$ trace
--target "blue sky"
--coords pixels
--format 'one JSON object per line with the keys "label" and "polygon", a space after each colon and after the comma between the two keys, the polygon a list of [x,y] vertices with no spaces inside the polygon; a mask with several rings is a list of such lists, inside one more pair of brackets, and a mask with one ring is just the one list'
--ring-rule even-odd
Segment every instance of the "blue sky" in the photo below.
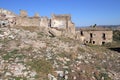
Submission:
{"label": "blue sky", "polygon": [[40,15],[41,16],[46,16],[50,17],[52,13],[59,14],[71,14],[72,16],[72,20],[76,25],[77,26],[87,26],[95,24],[100,25],[115,25],[120,24],[120,0],[0,0],[0,8],[2,8],[10,10],[16,13],[17,14],[19,14],[19,11],[20,9],[27,10],[29,14],[29,16],[33,16],[34,14],[34,13],[38,12]]}

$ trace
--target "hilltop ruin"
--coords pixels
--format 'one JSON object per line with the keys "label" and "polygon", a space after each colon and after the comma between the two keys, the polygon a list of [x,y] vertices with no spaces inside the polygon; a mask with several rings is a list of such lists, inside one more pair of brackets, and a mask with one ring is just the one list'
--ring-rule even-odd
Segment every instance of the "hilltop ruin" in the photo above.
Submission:
{"label": "hilltop ruin", "polygon": [[[107,43],[112,42],[112,30],[104,28],[94,27],[75,29],[75,25],[72,21],[70,15],[60,15],[52,14],[51,18],[44,17],[38,16],[40,15],[36,13],[33,17],[29,17],[27,12],[23,10],[20,11],[20,15],[17,15],[10,11],[2,9],[0,9],[0,80],[54,80],[119,80],[120,78],[120,54],[119,50],[115,50],[120,48],[115,48],[109,46],[108,44],[104,46],[92,46],[95,45],[103,45]],[[120,43],[114,43],[118,45]],[[115,44],[110,44],[113,45]]]}
{"label": "hilltop ruin", "polygon": [[79,40],[84,43],[90,43],[96,45],[101,45],[107,43],[112,42],[112,30],[105,29],[103,28],[104,29],[94,28],[89,28],[81,29],[78,31],[75,30],[75,25],[72,21],[71,19],[71,15],[67,14],[61,15],[52,14],[51,17],[51,18],[39,16],[39,15],[37,12],[33,17],[29,17],[27,11],[23,10],[20,10],[20,14],[18,15],[17,15],[14,13],[10,11],[4,9],[0,9],[0,27],[8,27],[6,26],[12,27],[16,27],[14,26],[21,27],[31,27],[35,26],[36,27],[40,30],[44,28],[45,28],[46,32],[47,32],[53,36],[64,36],[69,37],[74,39]]}
{"label": "hilltop ruin", "polygon": [[[10,27],[17,26],[21,27],[24,26],[29,26],[27,27],[35,26],[39,28],[40,30],[42,26],[43,27],[50,28],[50,32],[56,36],[58,34],[60,35],[58,36],[64,35],[68,35],[69,37],[73,37],[75,34],[75,26],[71,19],[71,16],[67,14],[63,15],[51,15],[53,16],[49,19],[48,17],[40,17],[39,14],[36,13],[33,17],[29,17],[27,11],[23,10],[20,10],[20,15],[17,15],[10,11],[4,9],[0,9],[0,18],[2,18],[0,23],[1,27],[5,26],[4,27],[9,25]],[[67,34],[64,33],[68,32],[67,33]]]}

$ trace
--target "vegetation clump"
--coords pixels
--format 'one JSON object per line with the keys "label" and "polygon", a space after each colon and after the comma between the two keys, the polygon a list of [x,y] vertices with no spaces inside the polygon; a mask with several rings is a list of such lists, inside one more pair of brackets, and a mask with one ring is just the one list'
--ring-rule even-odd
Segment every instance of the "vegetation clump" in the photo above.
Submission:
{"label": "vegetation clump", "polygon": [[52,64],[50,62],[43,59],[37,60],[33,59],[33,60],[28,62],[27,65],[32,66],[30,67],[36,71],[36,72],[46,74],[52,73],[53,69]]}

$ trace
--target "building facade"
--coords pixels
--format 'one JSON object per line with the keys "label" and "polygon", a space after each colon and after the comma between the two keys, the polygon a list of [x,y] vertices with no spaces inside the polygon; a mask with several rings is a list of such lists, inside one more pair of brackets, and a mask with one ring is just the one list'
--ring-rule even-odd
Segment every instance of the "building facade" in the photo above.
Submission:
{"label": "building facade", "polygon": [[79,38],[83,43],[88,44],[99,45],[103,45],[107,43],[111,43],[113,38],[112,39],[113,33],[113,31],[109,29],[103,28],[81,28],[80,31],[77,31],[77,34],[79,34]]}

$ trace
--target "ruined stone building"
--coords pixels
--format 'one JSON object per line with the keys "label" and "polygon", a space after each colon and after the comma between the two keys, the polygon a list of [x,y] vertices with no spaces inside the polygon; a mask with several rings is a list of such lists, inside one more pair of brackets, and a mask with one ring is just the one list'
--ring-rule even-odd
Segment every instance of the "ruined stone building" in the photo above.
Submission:
{"label": "ruined stone building", "polygon": [[[51,20],[50,18],[51,25],[50,26],[51,28],[55,28],[59,30],[64,30],[65,33],[64,34],[68,36],[75,35],[75,25],[71,20],[71,16],[67,14],[65,15],[57,15],[53,14]],[[66,33],[68,34],[65,34]]]}
{"label": "ruined stone building", "polygon": [[34,26],[39,28],[40,30],[42,26],[43,27],[50,28],[50,31],[51,33],[56,35],[59,34],[59,36],[64,34],[65,35],[70,36],[75,35],[75,26],[73,22],[71,20],[71,16],[67,14],[61,15],[52,15],[52,17],[51,18],[45,17],[38,16],[40,15],[37,13],[32,17],[29,17],[27,11],[23,10],[20,10],[20,14],[18,15],[17,15],[10,11],[4,9],[0,9],[0,24],[1,28],[3,26],[7,26],[9,25],[10,27],[15,26],[23,27],[22,26],[28,27],[32,27]]}
{"label": "ruined stone building", "polygon": [[52,35],[55,36],[61,36],[63,35],[67,37],[74,38],[74,40],[76,36],[76,39],[80,40],[84,43],[89,43],[93,44],[100,45],[110,42],[112,42],[112,30],[100,28],[83,28],[78,31],[75,30],[75,25],[72,21],[71,19],[71,15],[67,14],[62,15],[58,15],[52,14],[51,18],[45,17],[41,17],[37,12],[33,17],[29,17],[27,11],[23,10],[20,10],[20,14],[18,15],[17,15],[14,13],[10,11],[3,9],[0,8],[0,27],[4,27],[8,26],[13,27],[15,26],[20,27],[24,26],[27,27],[34,27],[34,26],[39,28],[39,30],[43,29],[43,27],[47,29],[45,30]]}
{"label": "ruined stone building", "polygon": [[83,43],[87,44],[88,43],[96,45],[102,45],[106,43],[111,43],[112,41],[113,31],[109,29],[105,28],[107,29],[103,28],[99,28],[95,27],[97,28],[81,28],[78,32],[77,30],[77,34],[79,34],[79,37],[78,37]]}
{"label": "ruined stone building", "polygon": [[27,12],[23,10],[20,10],[20,14],[17,18],[16,23],[17,26],[40,26],[40,18],[38,17],[29,17]]}
{"label": "ruined stone building", "polygon": [[17,18],[16,23],[17,26],[30,26],[28,27],[32,26],[43,27],[48,27],[49,25],[49,18],[47,17],[40,17],[38,13],[36,13],[33,17],[29,17],[27,11],[23,10],[20,10],[20,14]]}

